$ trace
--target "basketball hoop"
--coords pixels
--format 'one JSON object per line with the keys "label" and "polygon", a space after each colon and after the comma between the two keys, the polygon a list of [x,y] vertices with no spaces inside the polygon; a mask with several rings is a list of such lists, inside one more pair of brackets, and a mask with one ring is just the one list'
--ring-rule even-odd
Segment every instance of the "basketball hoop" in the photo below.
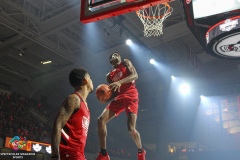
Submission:
{"label": "basketball hoop", "polygon": [[173,9],[169,4],[165,2],[166,3],[159,4],[155,6],[152,6],[148,8],[144,8],[137,11],[136,13],[142,22],[144,26],[144,36],[148,37],[151,36],[159,36],[164,33],[162,32],[163,28],[163,22],[166,18],[170,16],[173,10]]}

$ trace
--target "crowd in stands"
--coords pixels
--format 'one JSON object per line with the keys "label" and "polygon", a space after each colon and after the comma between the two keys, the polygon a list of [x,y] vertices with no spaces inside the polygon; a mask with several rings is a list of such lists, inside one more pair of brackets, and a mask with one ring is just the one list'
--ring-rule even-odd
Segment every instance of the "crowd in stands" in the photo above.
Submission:
{"label": "crowd in stands", "polygon": [[[30,113],[30,110],[34,110],[35,112],[48,119],[52,121],[55,117],[56,113],[56,109],[49,106],[49,104],[40,102],[39,100],[34,99],[30,99],[15,92],[10,93],[12,94],[0,93],[0,131],[1,135],[10,137],[17,136],[23,136],[30,140],[42,142],[46,143],[50,143],[51,127],[51,123],[45,123],[38,119]],[[108,151],[111,156],[127,158],[131,158],[136,157],[136,148],[129,147],[118,139],[110,135],[108,137]],[[97,125],[93,125],[89,130],[89,131],[85,152],[96,153],[99,151],[99,147],[97,131]],[[52,114],[54,116],[48,116]]]}
{"label": "crowd in stands", "polygon": [[34,99],[29,99],[17,93],[13,92],[14,93],[8,94],[10,95],[2,93],[0,95],[0,130],[4,135],[9,137],[18,136],[24,136],[28,138],[30,140],[34,140],[49,143],[50,141],[49,137],[50,133],[50,126],[47,125],[40,121],[34,117],[29,113],[29,109],[32,108],[37,105],[37,101],[33,100]]}

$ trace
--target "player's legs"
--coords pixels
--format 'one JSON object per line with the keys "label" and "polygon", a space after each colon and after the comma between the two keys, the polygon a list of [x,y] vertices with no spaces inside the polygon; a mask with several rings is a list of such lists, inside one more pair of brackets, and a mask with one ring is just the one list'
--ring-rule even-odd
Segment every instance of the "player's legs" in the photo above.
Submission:
{"label": "player's legs", "polygon": [[104,110],[100,116],[99,115],[98,122],[98,132],[100,147],[102,149],[106,149],[106,143],[107,129],[106,125],[108,121],[109,121],[113,118],[115,117],[115,112],[112,111],[108,109],[104,109]]}
{"label": "player's legs", "polygon": [[136,125],[137,115],[131,112],[129,112],[128,115],[128,122],[127,120],[128,126],[128,130],[132,137],[138,149],[138,155],[137,153],[138,159],[139,160],[146,160],[145,155],[146,157],[146,152],[142,147],[141,138],[139,133],[136,129]]}
{"label": "player's legs", "polygon": [[138,94],[136,93],[130,95],[133,97],[131,99],[127,98],[124,101],[124,105],[126,106],[127,122],[128,130],[134,141],[138,149],[141,149],[142,147],[140,135],[138,131],[136,129],[136,125],[138,110],[138,102],[139,102],[138,98]]}
{"label": "player's legs", "polygon": [[137,115],[130,112],[129,114],[128,112],[128,121],[127,119],[128,130],[134,141],[138,149],[142,149],[142,145],[140,135],[138,131],[136,129],[136,125]]}
{"label": "player's legs", "polygon": [[146,152],[142,147],[141,138],[139,133],[136,129],[136,125],[138,110],[138,94],[132,94],[132,99],[125,99],[124,103],[126,107],[126,113],[128,118],[127,122],[128,128],[128,130],[132,137],[138,149],[138,155],[137,153],[138,159],[139,160],[145,160]]}
{"label": "player's legs", "polygon": [[106,125],[110,120],[116,116],[118,116],[121,112],[125,110],[125,108],[123,104],[121,99],[117,99],[112,101],[111,101],[103,112],[98,119],[98,133],[100,145],[100,153],[98,153],[98,156],[96,160],[110,160],[110,158],[107,153],[106,149],[106,145],[107,129]]}

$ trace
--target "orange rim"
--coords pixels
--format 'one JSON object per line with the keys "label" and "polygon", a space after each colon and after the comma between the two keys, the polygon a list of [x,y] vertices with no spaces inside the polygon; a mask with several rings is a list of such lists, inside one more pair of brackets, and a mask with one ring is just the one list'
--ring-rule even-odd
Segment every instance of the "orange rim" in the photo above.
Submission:
{"label": "orange rim", "polygon": [[162,18],[167,14],[171,12],[171,8],[169,4],[166,2],[161,4],[164,4],[168,9],[166,13],[160,16],[146,16],[140,13],[138,12],[140,11],[136,11],[136,13],[137,15],[142,17],[146,19],[155,19],[153,18],[157,19],[161,19]]}

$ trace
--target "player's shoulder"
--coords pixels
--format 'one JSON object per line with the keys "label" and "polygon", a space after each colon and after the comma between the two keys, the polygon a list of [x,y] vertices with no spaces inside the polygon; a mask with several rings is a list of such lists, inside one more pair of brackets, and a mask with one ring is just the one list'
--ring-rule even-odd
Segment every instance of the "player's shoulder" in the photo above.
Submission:
{"label": "player's shoulder", "polygon": [[76,93],[73,93],[69,94],[67,98],[74,99],[74,98],[78,98],[77,94]]}
{"label": "player's shoulder", "polygon": [[123,59],[123,62],[130,62],[130,60],[126,58],[127,59]]}
{"label": "player's shoulder", "polygon": [[126,64],[130,63],[132,62],[128,59],[123,59],[123,63]]}
{"label": "player's shoulder", "polygon": [[128,59],[123,59],[123,64],[126,66],[132,65],[131,61]]}
{"label": "player's shoulder", "polygon": [[70,101],[74,101],[78,103],[82,100],[80,98],[77,94],[73,93],[69,95],[68,94],[67,100]]}

